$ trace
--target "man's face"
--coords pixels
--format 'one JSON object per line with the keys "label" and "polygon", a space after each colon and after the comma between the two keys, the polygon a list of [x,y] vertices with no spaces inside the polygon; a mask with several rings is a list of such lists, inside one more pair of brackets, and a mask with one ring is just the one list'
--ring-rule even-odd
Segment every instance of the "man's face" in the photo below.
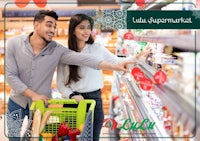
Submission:
{"label": "man's face", "polygon": [[55,33],[57,24],[56,25],[56,20],[53,18],[49,16],[45,16],[44,21],[40,22],[36,22],[35,25],[35,30],[37,33],[39,37],[40,38],[44,40],[44,41],[48,43],[48,42],[52,41],[52,39]]}

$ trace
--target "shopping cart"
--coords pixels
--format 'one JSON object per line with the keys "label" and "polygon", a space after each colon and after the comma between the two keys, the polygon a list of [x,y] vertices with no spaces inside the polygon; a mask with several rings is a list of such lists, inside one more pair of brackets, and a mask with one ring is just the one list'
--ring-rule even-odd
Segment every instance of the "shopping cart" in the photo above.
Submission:
{"label": "shopping cart", "polygon": [[[52,133],[54,136],[57,132],[59,127],[62,122],[66,122],[72,129],[78,128],[81,124],[84,124],[83,130],[78,138],[79,141],[92,141],[93,135],[93,120],[94,110],[96,103],[94,100],[83,100],[78,103],[74,100],[70,99],[66,100],[67,99],[52,99],[48,101],[48,104],[46,106],[43,101],[39,100],[35,102],[33,102],[30,108],[30,118],[33,118],[34,114],[34,113],[38,108],[40,110],[42,115],[47,111],[52,111],[51,115],[46,124],[42,132],[43,133]],[[27,140],[27,138],[30,138],[31,134],[29,130],[28,129],[24,136],[24,140]],[[49,106],[48,105],[54,105],[55,106],[49,108]],[[56,106],[57,105],[62,105],[62,107]]]}

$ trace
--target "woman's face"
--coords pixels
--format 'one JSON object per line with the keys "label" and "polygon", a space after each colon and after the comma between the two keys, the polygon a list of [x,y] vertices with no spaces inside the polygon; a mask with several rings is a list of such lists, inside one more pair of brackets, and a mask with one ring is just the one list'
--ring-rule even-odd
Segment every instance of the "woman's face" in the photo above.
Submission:
{"label": "woman's face", "polygon": [[82,21],[79,25],[77,25],[74,31],[74,35],[76,36],[78,42],[79,41],[84,41],[84,42],[88,41],[88,40],[90,36],[92,31],[91,30],[91,26],[88,20],[86,20]]}

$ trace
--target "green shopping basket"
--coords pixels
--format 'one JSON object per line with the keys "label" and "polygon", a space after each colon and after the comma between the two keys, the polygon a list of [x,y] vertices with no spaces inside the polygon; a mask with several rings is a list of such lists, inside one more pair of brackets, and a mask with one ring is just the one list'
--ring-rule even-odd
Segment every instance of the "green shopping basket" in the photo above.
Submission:
{"label": "green shopping basket", "polygon": [[36,109],[38,109],[41,111],[42,115],[47,111],[52,111],[51,115],[46,124],[42,132],[43,133],[51,133],[55,135],[57,132],[59,127],[62,122],[66,122],[72,129],[78,128],[81,124],[84,124],[84,127],[82,132],[80,136],[79,135],[79,140],[87,140],[87,141],[91,139],[92,141],[93,127],[93,120],[94,110],[96,103],[94,100],[81,100],[78,104],[75,100],[71,99],[52,99],[48,101],[48,104],[58,105],[62,104],[63,105],[61,108],[56,106],[48,108],[49,107],[45,105],[43,101],[40,100],[33,102],[30,108],[33,114]]}

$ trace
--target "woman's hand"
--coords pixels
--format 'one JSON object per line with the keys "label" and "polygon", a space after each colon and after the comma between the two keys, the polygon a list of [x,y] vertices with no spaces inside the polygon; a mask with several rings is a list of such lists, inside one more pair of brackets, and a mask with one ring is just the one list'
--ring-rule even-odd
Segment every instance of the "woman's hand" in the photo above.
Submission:
{"label": "woman's hand", "polygon": [[138,55],[136,55],[137,60],[138,59],[141,60],[145,60],[148,55],[149,55],[150,51],[150,46],[145,47]]}
{"label": "woman's hand", "polygon": [[83,97],[82,95],[75,95],[70,98],[73,99],[74,99],[78,102],[85,99]]}

